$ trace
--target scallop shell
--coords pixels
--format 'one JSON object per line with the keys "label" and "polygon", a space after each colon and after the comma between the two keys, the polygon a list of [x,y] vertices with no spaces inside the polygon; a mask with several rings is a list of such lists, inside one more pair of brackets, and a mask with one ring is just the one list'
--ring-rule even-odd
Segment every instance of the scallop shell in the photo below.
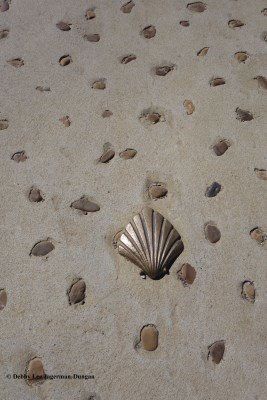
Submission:
{"label": "scallop shell", "polygon": [[140,213],[135,216],[125,228],[118,242],[118,250],[119,254],[125,257],[135,264],[147,275],[152,279],[160,279],[168,272],[174,262],[184,249],[183,243],[179,234],[168,220],[164,218],[161,214],[146,206]]}

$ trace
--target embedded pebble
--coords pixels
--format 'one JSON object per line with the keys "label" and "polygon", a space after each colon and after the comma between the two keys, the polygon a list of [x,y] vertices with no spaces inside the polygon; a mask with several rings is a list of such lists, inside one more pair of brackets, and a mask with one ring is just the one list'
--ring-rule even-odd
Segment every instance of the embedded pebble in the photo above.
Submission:
{"label": "embedded pebble", "polygon": [[104,112],[103,110],[102,116],[103,118],[107,118],[113,115],[113,113],[109,110],[105,110]]}
{"label": "embedded pebble", "polygon": [[122,152],[119,153],[119,157],[125,160],[131,159],[135,157],[137,153],[138,152],[134,149],[130,149],[128,148]]}
{"label": "embedded pebble", "polygon": [[267,180],[267,170],[263,169],[254,168],[254,171],[256,175],[259,179],[266,180]]}
{"label": "embedded pebble", "polygon": [[131,54],[129,55],[128,55],[122,58],[121,63],[123,64],[127,64],[132,61],[135,60],[136,60],[136,56],[132,54]]}
{"label": "embedded pebble", "polygon": [[0,5],[1,12],[4,12],[9,10],[9,2],[7,0],[3,0],[1,6]]}
{"label": "embedded pebble", "polygon": [[70,288],[68,291],[69,304],[71,305],[78,304],[84,304],[85,297],[86,285],[83,279],[80,279],[74,283]]}
{"label": "embedded pebble", "polygon": [[110,147],[112,147],[110,143],[105,143],[103,146],[103,152],[101,156],[98,161],[98,162],[103,163],[107,163],[112,159],[113,159],[115,155],[115,151]]}
{"label": "embedded pebble", "polygon": [[189,21],[185,20],[183,20],[179,22],[180,25],[184,27],[186,27],[190,26],[190,25]]}
{"label": "embedded pebble", "polygon": [[244,23],[242,21],[238,20],[231,20],[229,21],[228,22],[228,26],[233,29],[235,28],[244,26]]}
{"label": "embedded pebble", "polygon": [[193,114],[194,110],[195,112],[195,107],[192,101],[190,100],[185,100],[183,103],[184,107],[186,111],[187,115],[189,115]]}
{"label": "embedded pebble", "polygon": [[221,235],[220,231],[217,227],[217,226],[212,223],[206,223],[204,227],[204,232],[206,240],[207,240],[211,243],[215,243],[219,241],[221,237]]}
{"label": "embedded pebble", "polygon": [[159,76],[164,76],[168,74],[168,73],[174,69],[174,66],[159,66],[155,68],[155,74]]}
{"label": "embedded pebble", "polygon": [[25,151],[20,151],[15,153],[14,153],[11,158],[13,160],[18,163],[20,162],[24,162],[26,161],[28,157],[26,155]]}
{"label": "embedded pebble", "polygon": [[267,16],[267,8],[265,8],[260,12],[264,15]]}
{"label": "embedded pebble", "polygon": [[5,29],[4,30],[0,30],[0,39],[6,38],[8,36],[9,32],[9,30]]}
{"label": "embedded pebble", "polygon": [[163,185],[160,183],[151,183],[148,189],[148,191],[150,198],[154,200],[161,199],[167,196],[168,192],[167,188]]}
{"label": "embedded pebble", "polygon": [[267,236],[263,230],[261,228],[257,227],[250,231],[250,235],[252,239],[258,242],[258,244],[262,245],[267,240]]}
{"label": "embedded pebble", "polygon": [[267,31],[264,31],[261,35],[262,40],[266,42],[267,40]]}
{"label": "embedded pebble", "polygon": [[182,270],[178,271],[178,277],[182,282],[184,285],[185,286],[193,284],[194,281],[196,277],[196,272],[195,268],[190,265],[189,263],[184,263],[186,264],[183,264],[181,269]]}
{"label": "embedded pebble", "polygon": [[106,88],[106,84],[104,80],[99,80],[94,82],[93,81],[92,88],[95,89],[100,90],[104,90]]}
{"label": "embedded pebble", "polygon": [[129,1],[123,5],[122,6],[120,9],[123,13],[131,13],[132,9],[135,5],[135,3],[131,0]]}
{"label": "embedded pebble", "polygon": [[156,34],[156,29],[154,25],[150,25],[150,26],[145,27],[142,32],[143,36],[147,39],[149,39],[153,38]]}
{"label": "embedded pebble", "polygon": [[7,294],[5,290],[6,289],[0,289],[0,311],[4,309],[7,303]]}
{"label": "embedded pebble", "polygon": [[27,383],[30,385],[37,384],[41,384],[45,382],[45,373],[44,368],[42,362],[40,358],[35,357],[29,361],[27,368],[27,374],[26,372],[27,378]]}
{"label": "embedded pebble", "polygon": [[206,9],[206,4],[205,4],[202,2],[195,2],[187,4],[187,8],[191,11],[195,12],[199,12],[200,13],[205,11]]}
{"label": "embedded pebble", "polygon": [[208,349],[209,350],[208,354],[208,358],[210,357],[212,361],[216,364],[219,364],[223,358],[223,357],[225,350],[225,342],[223,339],[212,344]]}
{"label": "embedded pebble", "polygon": [[85,18],[88,20],[94,19],[96,16],[94,9],[88,9],[85,14]]}
{"label": "embedded pebble", "polygon": [[251,112],[237,108],[236,111],[237,117],[235,118],[241,121],[241,122],[250,121],[254,119],[253,114]]}
{"label": "embedded pebble", "polygon": [[236,52],[234,56],[236,60],[240,63],[245,63],[246,59],[247,60],[249,56],[246,52]]}
{"label": "embedded pebble", "polygon": [[153,351],[157,349],[158,345],[158,338],[159,334],[158,331],[154,325],[147,325],[142,328],[140,335],[141,344],[143,349],[147,351]]}
{"label": "embedded pebble", "polygon": [[29,200],[32,202],[42,202],[44,199],[42,192],[37,188],[33,187],[30,189],[29,196]]}
{"label": "embedded pebble", "polygon": [[8,128],[9,124],[9,121],[6,119],[0,119],[0,130],[4,130]]}
{"label": "embedded pebble", "polygon": [[205,194],[206,197],[213,197],[217,196],[217,195],[221,190],[221,185],[219,183],[215,182],[213,182],[212,185],[207,188]]}
{"label": "embedded pebble", "polygon": [[82,37],[84,37],[84,39],[90,42],[98,42],[100,39],[100,35],[98,34],[86,34]]}
{"label": "embedded pebble", "polygon": [[206,47],[202,48],[202,49],[198,51],[197,56],[203,57],[206,56],[209,50],[209,47]]}
{"label": "embedded pebble", "polygon": [[56,27],[62,31],[67,31],[71,30],[70,24],[63,21],[59,21],[56,25]]}
{"label": "embedded pebble", "polygon": [[36,89],[37,91],[42,92],[50,92],[50,87],[37,86]]}
{"label": "embedded pebble", "polygon": [[215,78],[210,81],[210,86],[216,87],[217,86],[223,85],[225,84],[225,80],[222,78]]}
{"label": "embedded pebble", "polygon": [[100,209],[99,205],[91,201],[88,197],[84,195],[79,199],[73,202],[71,205],[72,208],[79,210],[83,212],[83,214],[87,215],[88,212],[96,212],[100,210]]}
{"label": "embedded pebble", "polygon": [[64,116],[58,120],[63,123],[65,127],[69,127],[71,123],[70,118],[69,120],[69,116]]}
{"label": "embedded pebble", "polygon": [[267,79],[265,77],[261,76],[258,76],[253,79],[256,79],[260,87],[264,88],[262,89],[267,89]]}
{"label": "embedded pebble", "polygon": [[42,240],[44,241],[37,242],[33,247],[30,253],[30,255],[39,256],[37,257],[44,256],[45,256],[55,249],[55,246],[48,240]]}
{"label": "embedded pebble", "polygon": [[140,120],[142,120],[146,121],[150,124],[157,124],[159,122],[164,121],[164,119],[159,113],[155,112],[146,112],[141,115]]}
{"label": "embedded pebble", "polygon": [[216,144],[213,147],[213,149],[216,155],[219,156],[223,155],[228,149],[230,146],[230,144],[224,139],[222,140],[221,140]]}
{"label": "embedded pebble", "polygon": [[252,303],[256,302],[255,301],[255,290],[254,283],[251,281],[244,281],[242,284],[242,292],[241,294],[243,298],[244,299]]}
{"label": "embedded pebble", "polygon": [[9,60],[8,59],[7,63],[16,68],[22,67],[24,64],[24,60],[20,58],[17,58]]}
{"label": "embedded pebble", "polygon": [[61,66],[65,66],[69,65],[72,61],[71,57],[69,55],[65,55],[63,56],[59,59],[59,63]]}

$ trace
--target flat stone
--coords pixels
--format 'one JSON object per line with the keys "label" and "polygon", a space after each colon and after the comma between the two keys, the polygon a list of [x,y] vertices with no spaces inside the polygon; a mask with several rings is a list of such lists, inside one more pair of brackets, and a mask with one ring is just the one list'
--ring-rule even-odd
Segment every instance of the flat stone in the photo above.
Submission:
{"label": "flat stone", "polygon": [[220,240],[221,236],[221,234],[218,228],[214,225],[210,223],[207,223],[204,228],[205,237],[209,242],[214,243],[218,242]]}
{"label": "flat stone", "polygon": [[147,325],[142,328],[140,336],[141,338],[141,344],[143,349],[149,351],[153,351],[157,349],[158,345],[158,335],[159,335],[158,331],[155,326],[149,325]]}
{"label": "flat stone", "polygon": [[185,286],[189,284],[190,285],[193,283],[196,277],[196,271],[194,267],[187,263],[186,263],[184,264],[183,264],[181,269],[182,270],[178,271],[178,278],[182,281]]}
{"label": "flat stone", "polygon": [[44,383],[45,379],[45,373],[43,365],[41,359],[36,357],[29,361],[27,369],[27,377],[28,375],[27,383],[30,385],[35,385]]}
{"label": "flat stone", "polygon": [[71,286],[68,292],[69,302],[70,305],[79,304],[84,304],[85,294],[86,289],[86,285],[83,279],[80,279]]}
{"label": "flat stone", "polygon": [[225,341],[221,340],[214,343],[209,347],[209,355],[208,355],[215,364],[219,364],[221,361],[223,357],[225,350]]}
{"label": "flat stone", "polygon": [[219,183],[215,182],[213,182],[212,185],[207,188],[205,194],[206,197],[213,197],[217,196],[217,195],[221,190],[221,185]]}
{"label": "flat stone", "polygon": [[6,289],[0,289],[0,311],[4,309],[7,303],[7,294],[5,290]]}
{"label": "flat stone", "polygon": [[252,303],[256,302],[255,301],[255,290],[254,283],[250,281],[244,281],[242,285],[242,297],[246,300]]}
{"label": "flat stone", "polygon": [[39,256],[45,256],[51,252],[56,247],[48,240],[44,240],[35,244],[31,251],[30,255],[41,257]]}
{"label": "flat stone", "polygon": [[86,214],[89,212],[96,212],[100,210],[100,209],[99,205],[89,200],[90,199],[86,196],[82,196],[81,198],[75,201],[71,204],[71,207],[78,210],[83,211],[84,214]]}

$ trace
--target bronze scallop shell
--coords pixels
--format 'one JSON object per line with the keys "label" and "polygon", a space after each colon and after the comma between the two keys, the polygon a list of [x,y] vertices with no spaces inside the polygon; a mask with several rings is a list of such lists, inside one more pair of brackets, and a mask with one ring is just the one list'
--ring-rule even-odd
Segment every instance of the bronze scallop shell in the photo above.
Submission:
{"label": "bronze scallop shell", "polygon": [[167,273],[178,256],[182,253],[184,246],[181,237],[172,224],[159,213],[148,207],[146,207],[130,221],[123,231],[118,242],[118,252],[136,265],[147,275],[152,279],[160,279]]}

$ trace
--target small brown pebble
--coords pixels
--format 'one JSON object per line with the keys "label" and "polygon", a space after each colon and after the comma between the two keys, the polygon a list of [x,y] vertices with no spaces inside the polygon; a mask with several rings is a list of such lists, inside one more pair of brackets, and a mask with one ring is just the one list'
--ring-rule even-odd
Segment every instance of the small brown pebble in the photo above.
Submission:
{"label": "small brown pebble", "polygon": [[27,381],[28,385],[39,384],[41,384],[45,382],[45,373],[42,362],[40,358],[35,357],[29,361],[27,368],[27,374],[26,372],[27,377]]}
{"label": "small brown pebble", "polygon": [[71,205],[72,208],[79,210],[83,212],[83,214],[87,215],[88,212],[96,212],[100,210],[100,209],[99,205],[89,200],[90,199],[86,196],[82,196],[81,198],[73,202]]}
{"label": "small brown pebble", "polygon": [[69,120],[69,116],[64,116],[58,120],[63,123],[65,127],[69,127],[71,123],[70,118]]}
{"label": "small brown pebble", "polygon": [[164,76],[168,74],[168,73],[174,69],[174,66],[159,66],[155,68],[155,74],[159,76]]}
{"label": "small brown pebble", "polygon": [[159,113],[155,112],[150,112],[152,113],[143,114],[145,115],[141,116],[141,120],[143,118],[151,124],[156,124],[161,121],[161,115]]}
{"label": "small brown pebble", "polygon": [[80,279],[74,283],[70,288],[68,291],[69,304],[71,305],[78,304],[84,304],[85,297],[86,285],[83,279]]}
{"label": "small brown pebble", "polygon": [[148,193],[151,199],[155,200],[160,199],[161,199],[167,196],[168,192],[168,190],[160,183],[151,183],[148,189]]}
{"label": "small brown pebble", "polygon": [[123,232],[123,229],[121,229],[113,236],[112,243],[113,247],[116,248],[117,248],[117,244]]}
{"label": "small brown pebble", "polygon": [[179,22],[180,25],[184,27],[186,27],[190,26],[190,25],[189,21],[183,20]]}
{"label": "small brown pebble", "polygon": [[4,130],[8,128],[9,124],[9,121],[6,119],[0,119],[0,130]]}
{"label": "small brown pebble", "polygon": [[208,349],[209,350],[208,354],[208,358],[211,357],[211,359],[215,364],[219,364],[221,361],[223,357],[225,350],[225,341],[223,340],[213,343]]}
{"label": "small brown pebble", "polygon": [[15,58],[17,59],[12,59],[7,61],[7,63],[16,68],[22,67],[24,64],[24,60],[20,58]]}
{"label": "small brown pebble", "polygon": [[119,153],[119,157],[125,160],[131,159],[135,157],[137,153],[138,152],[134,149],[130,149],[128,148],[122,152]]}
{"label": "small brown pebble", "polygon": [[113,115],[113,113],[109,110],[105,110],[104,112],[103,110],[102,116],[103,118],[107,118]]}
{"label": "small brown pebble", "polygon": [[4,30],[0,30],[0,39],[6,38],[8,36],[9,32],[9,30],[5,29]]}
{"label": "small brown pebble", "polygon": [[265,77],[261,76],[258,76],[253,79],[256,79],[260,87],[264,88],[262,89],[267,89],[267,79]]}
{"label": "small brown pebble", "polygon": [[187,263],[183,264],[181,269],[182,270],[178,271],[178,278],[183,282],[184,286],[187,286],[189,284],[191,285],[194,281],[196,277],[196,271],[194,267]]}
{"label": "small brown pebble", "polygon": [[100,35],[98,34],[86,34],[82,37],[84,37],[84,39],[90,42],[98,42],[100,39]]}
{"label": "small brown pebble", "polygon": [[224,140],[220,140],[218,143],[213,146],[213,149],[216,155],[219,156],[223,155],[228,149],[230,146],[230,145],[227,141],[223,139]]}
{"label": "small brown pebble", "polygon": [[146,325],[141,329],[140,336],[141,344],[143,349],[147,351],[153,351],[157,349],[158,345],[158,338],[159,334],[158,331],[154,325]]}
{"label": "small brown pebble", "polygon": [[20,151],[15,153],[14,153],[11,158],[13,160],[18,163],[20,162],[24,162],[26,161],[28,157],[26,156],[25,151]]}
{"label": "small brown pebble", "polygon": [[259,179],[266,180],[267,180],[267,170],[263,169],[254,168],[254,171],[256,175]]}
{"label": "small brown pebble", "polygon": [[198,51],[197,56],[203,57],[207,55],[209,48],[210,47],[206,47],[202,48],[202,49]]}
{"label": "small brown pebble", "polygon": [[94,9],[88,9],[85,14],[85,18],[88,20],[94,19],[96,16]]}
{"label": "small brown pebble", "polygon": [[242,122],[249,121],[253,120],[254,118],[252,113],[248,111],[240,109],[241,108],[237,108],[236,111],[237,116],[236,119]]}
{"label": "small brown pebble", "polygon": [[30,189],[29,196],[29,200],[32,202],[42,202],[44,199],[42,192],[37,188],[33,187]]}
{"label": "small brown pebble", "polygon": [[62,31],[67,31],[71,30],[70,24],[63,21],[59,21],[56,25],[56,27]]}
{"label": "small brown pebble", "polygon": [[195,2],[187,4],[187,8],[191,11],[195,12],[199,12],[200,13],[205,11],[206,9],[206,4],[205,4],[202,2]]}
{"label": "small brown pebble", "polygon": [[135,5],[135,3],[131,0],[129,1],[123,5],[121,6],[120,10],[124,13],[131,13],[132,9]]}
{"label": "small brown pebble", "polygon": [[265,16],[267,16],[267,8],[265,8],[260,12]]}
{"label": "small brown pebble", "polygon": [[222,78],[215,78],[210,81],[210,86],[216,87],[217,86],[223,85],[225,84],[225,80]]}
{"label": "small brown pebble", "polygon": [[48,240],[42,240],[44,241],[37,242],[33,247],[30,253],[30,255],[39,256],[37,257],[44,256],[45,256],[51,252],[56,247]]}
{"label": "small brown pebble", "polygon": [[243,298],[244,299],[252,303],[256,302],[255,301],[255,290],[254,283],[250,281],[244,281],[242,284],[242,290],[241,294]]}
{"label": "small brown pebble", "polygon": [[37,91],[42,92],[50,92],[50,87],[46,87],[38,86],[36,88]]}
{"label": "small brown pebble", "polygon": [[228,21],[228,26],[233,29],[235,28],[244,26],[244,23],[239,20],[232,20]]}
{"label": "small brown pebble", "polygon": [[194,110],[195,112],[195,107],[192,101],[190,100],[185,100],[183,103],[184,107],[186,111],[187,115],[189,115],[193,114]]}
{"label": "small brown pebble", "polygon": [[103,154],[101,156],[98,161],[101,163],[107,163],[113,159],[115,155],[115,151],[111,149],[106,149],[108,150],[104,150]]}
{"label": "small brown pebble", "polygon": [[267,40],[267,31],[264,31],[261,35],[262,40],[266,42]]}
{"label": "small brown pebble", "polygon": [[69,65],[72,61],[71,57],[69,55],[65,55],[63,56],[59,59],[59,63],[61,66],[65,66]]}
{"label": "small brown pebble", "polygon": [[156,29],[154,25],[150,25],[150,26],[145,27],[142,32],[143,36],[147,39],[149,39],[153,38],[156,34]]}
{"label": "small brown pebble", "polygon": [[264,232],[261,228],[257,227],[255,228],[254,228],[250,231],[250,235],[252,239],[258,242],[258,244],[262,245],[265,241],[267,238],[266,234]]}
{"label": "small brown pebble", "polygon": [[132,61],[135,60],[136,60],[136,56],[132,54],[131,54],[129,55],[128,55],[122,58],[121,63],[123,64],[127,64]]}
{"label": "small brown pebble", "polygon": [[9,10],[9,2],[5,0],[3,0],[1,6],[0,5],[1,12],[4,12]]}
{"label": "small brown pebble", "polygon": [[4,289],[0,289],[0,311],[4,309],[7,303],[7,294],[5,290]]}
{"label": "small brown pebble", "polygon": [[215,182],[213,182],[212,185],[207,188],[205,194],[206,197],[213,197],[217,196],[217,195],[221,190],[221,185],[219,183]]}
{"label": "small brown pebble", "polygon": [[247,60],[249,56],[246,52],[236,52],[234,56],[236,60],[240,63],[245,63],[246,59]]}
{"label": "small brown pebble", "polygon": [[92,88],[95,89],[100,90],[104,90],[106,88],[106,84],[104,80],[99,80],[94,82],[93,81]]}
{"label": "small brown pebble", "polygon": [[220,231],[217,227],[217,226],[212,223],[206,223],[204,227],[204,232],[206,240],[210,241],[209,242],[214,244],[215,243],[219,241],[221,237],[221,235]]}

